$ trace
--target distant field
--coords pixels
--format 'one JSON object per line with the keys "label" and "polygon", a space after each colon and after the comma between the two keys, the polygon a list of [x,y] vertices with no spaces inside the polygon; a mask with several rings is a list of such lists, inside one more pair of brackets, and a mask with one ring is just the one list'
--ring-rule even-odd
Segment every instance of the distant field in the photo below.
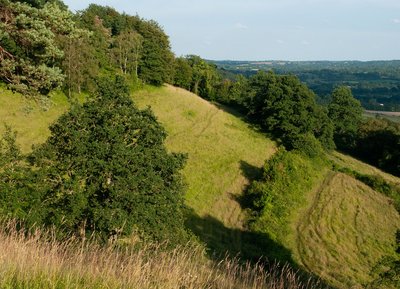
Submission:
{"label": "distant field", "polygon": [[317,191],[313,200],[298,222],[297,229],[297,246],[295,255],[298,262],[310,271],[315,273],[332,284],[340,288],[348,288],[371,281],[370,270],[383,255],[390,254],[396,230],[400,227],[400,218],[398,214],[390,203],[389,199],[350,177],[343,174],[331,172]]}
{"label": "distant field", "polygon": [[364,113],[365,116],[370,118],[374,118],[378,115],[394,122],[400,123],[400,112],[381,111],[376,111],[366,110]]}

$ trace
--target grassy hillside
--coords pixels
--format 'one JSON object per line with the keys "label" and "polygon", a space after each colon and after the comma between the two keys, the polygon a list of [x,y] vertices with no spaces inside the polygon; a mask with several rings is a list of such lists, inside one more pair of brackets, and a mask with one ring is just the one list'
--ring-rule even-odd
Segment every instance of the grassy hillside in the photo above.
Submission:
{"label": "grassy hillside", "polygon": [[[400,227],[399,215],[389,203],[387,198],[379,194],[352,178],[339,173],[329,172],[329,166],[322,168],[316,165],[316,171],[310,186],[299,186],[302,181],[301,175],[293,186],[298,194],[303,194],[306,201],[299,202],[290,211],[281,231],[287,238],[278,242],[268,234],[247,232],[244,228],[245,215],[237,199],[249,181],[260,176],[262,164],[277,150],[275,144],[263,135],[252,128],[238,117],[184,90],[170,86],[159,88],[147,88],[133,94],[134,100],[140,108],[150,106],[159,120],[168,132],[167,145],[170,151],[188,153],[188,160],[183,172],[188,186],[186,202],[193,211],[189,224],[199,237],[214,249],[227,250],[233,253],[244,252],[271,256],[271,252],[279,251],[279,255],[290,256],[306,269],[322,277],[337,286],[344,288],[369,281],[371,277],[368,272],[379,258],[390,251],[396,228]],[[62,113],[68,109],[68,101],[60,94],[53,94],[51,100],[52,104],[47,111],[39,104],[0,88],[0,119],[10,125],[19,132],[18,141],[25,152],[30,150],[32,144],[43,142],[49,134],[48,125]],[[364,174],[377,174],[393,183],[400,183],[399,179],[343,154],[333,153],[329,158],[340,167],[346,167]],[[5,129],[0,125],[0,133]],[[282,205],[286,201],[282,197]]]}
{"label": "grassy hillside", "polygon": [[278,270],[274,268],[268,272],[260,265],[243,267],[235,260],[224,259],[219,262],[213,262],[206,258],[203,249],[197,246],[180,247],[166,252],[162,246],[149,244],[137,250],[116,250],[111,246],[100,247],[88,241],[72,239],[61,242],[54,239],[54,235],[38,230],[27,236],[15,230],[17,224],[0,222],[0,288],[25,289],[58,289],[85,288],[89,289],[126,288],[152,289],[159,288],[173,289],[184,288],[190,289],[205,288],[225,289],[236,288],[250,289],[259,288],[282,289],[315,288],[315,283],[301,283],[296,273],[288,267]]}
{"label": "grassy hillside", "polygon": [[370,271],[376,263],[383,255],[391,253],[396,229],[400,227],[400,217],[390,202],[388,198],[378,193],[356,180],[344,174],[330,172],[324,182],[316,192],[313,199],[308,208],[298,220],[297,227],[297,248],[294,248],[297,261],[308,270],[315,273],[332,284],[341,288],[348,288],[371,281]]}
{"label": "grassy hillside", "polygon": [[188,183],[187,204],[201,216],[209,215],[223,222],[227,227],[241,227],[242,217],[240,206],[234,197],[241,193],[248,180],[256,175],[258,170],[263,164],[265,160],[275,152],[275,147],[274,143],[261,134],[254,131],[245,122],[197,96],[179,88],[168,86],[161,89],[145,90],[134,94],[134,101],[142,108],[149,105],[168,132],[167,145],[171,151],[188,152],[188,161],[183,172]]}
{"label": "grassy hillside", "polygon": [[40,103],[36,101],[28,100],[19,94],[7,90],[0,86],[0,133],[4,132],[4,124],[10,125],[13,129],[18,131],[17,141],[23,151],[26,152],[30,150],[32,145],[43,142],[46,140],[50,133],[48,129],[50,123],[56,120],[69,107],[67,99],[62,93],[52,93],[50,100],[47,104]]}

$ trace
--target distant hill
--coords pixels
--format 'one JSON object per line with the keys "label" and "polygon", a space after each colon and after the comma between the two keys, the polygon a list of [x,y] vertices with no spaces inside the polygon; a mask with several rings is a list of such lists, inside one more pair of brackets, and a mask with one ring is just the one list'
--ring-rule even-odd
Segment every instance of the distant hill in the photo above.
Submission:
{"label": "distant hill", "polygon": [[272,70],[280,74],[295,74],[313,90],[318,94],[322,102],[327,102],[326,98],[332,91],[335,86],[342,85],[350,86],[355,97],[358,98],[366,109],[375,110],[400,111],[400,60],[386,61],[283,61],[241,61],[220,60],[216,61],[209,61],[215,64],[220,68],[226,71],[238,74],[250,75],[255,73],[259,70]]}

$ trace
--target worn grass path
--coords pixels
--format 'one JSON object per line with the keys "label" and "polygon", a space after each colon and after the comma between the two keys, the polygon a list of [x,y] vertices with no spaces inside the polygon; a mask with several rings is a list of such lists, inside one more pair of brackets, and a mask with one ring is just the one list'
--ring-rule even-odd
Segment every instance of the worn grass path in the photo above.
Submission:
{"label": "worn grass path", "polygon": [[396,229],[400,228],[400,219],[399,215],[391,204],[389,199],[358,181],[346,175],[330,171],[321,185],[315,192],[314,199],[297,223],[297,246],[295,254],[297,261],[308,270],[317,274],[339,288],[348,288],[361,285],[371,281],[371,269],[383,255],[390,254]]}
{"label": "worn grass path", "polygon": [[168,132],[167,146],[171,151],[188,153],[188,160],[183,172],[188,185],[187,203],[198,214],[202,216],[209,215],[224,223],[225,226],[236,228],[242,227],[243,217],[242,211],[235,198],[242,193],[244,187],[257,172],[257,168],[261,168],[267,158],[275,152],[275,144],[262,134],[255,131],[247,124],[237,117],[185,90],[170,86],[166,86],[162,88],[149,91],[144,90],[134,94],[133,99],[141,109],[149,105]]}

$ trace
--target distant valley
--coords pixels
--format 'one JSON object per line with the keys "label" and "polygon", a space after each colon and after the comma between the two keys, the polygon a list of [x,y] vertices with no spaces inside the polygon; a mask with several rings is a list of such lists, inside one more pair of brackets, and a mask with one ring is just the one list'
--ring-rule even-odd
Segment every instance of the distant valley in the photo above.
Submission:
{"label": "distant valley", "polygon": [[249,76],[255,74],[260,70],[269,71],[271,70],[279,74],[293,74],[299,77],[304,82],[318,95],[320,102],[324,103],[329,102],[328,96],[335,86],[344,85],[351,87],[354,96],[361,101],[363,107],[369,110],[390,111],[400,111],[400,60],[386,61],[278,61],[246,61],[216,60],[211,62],[221,69],[233,74],[241,74]]}

